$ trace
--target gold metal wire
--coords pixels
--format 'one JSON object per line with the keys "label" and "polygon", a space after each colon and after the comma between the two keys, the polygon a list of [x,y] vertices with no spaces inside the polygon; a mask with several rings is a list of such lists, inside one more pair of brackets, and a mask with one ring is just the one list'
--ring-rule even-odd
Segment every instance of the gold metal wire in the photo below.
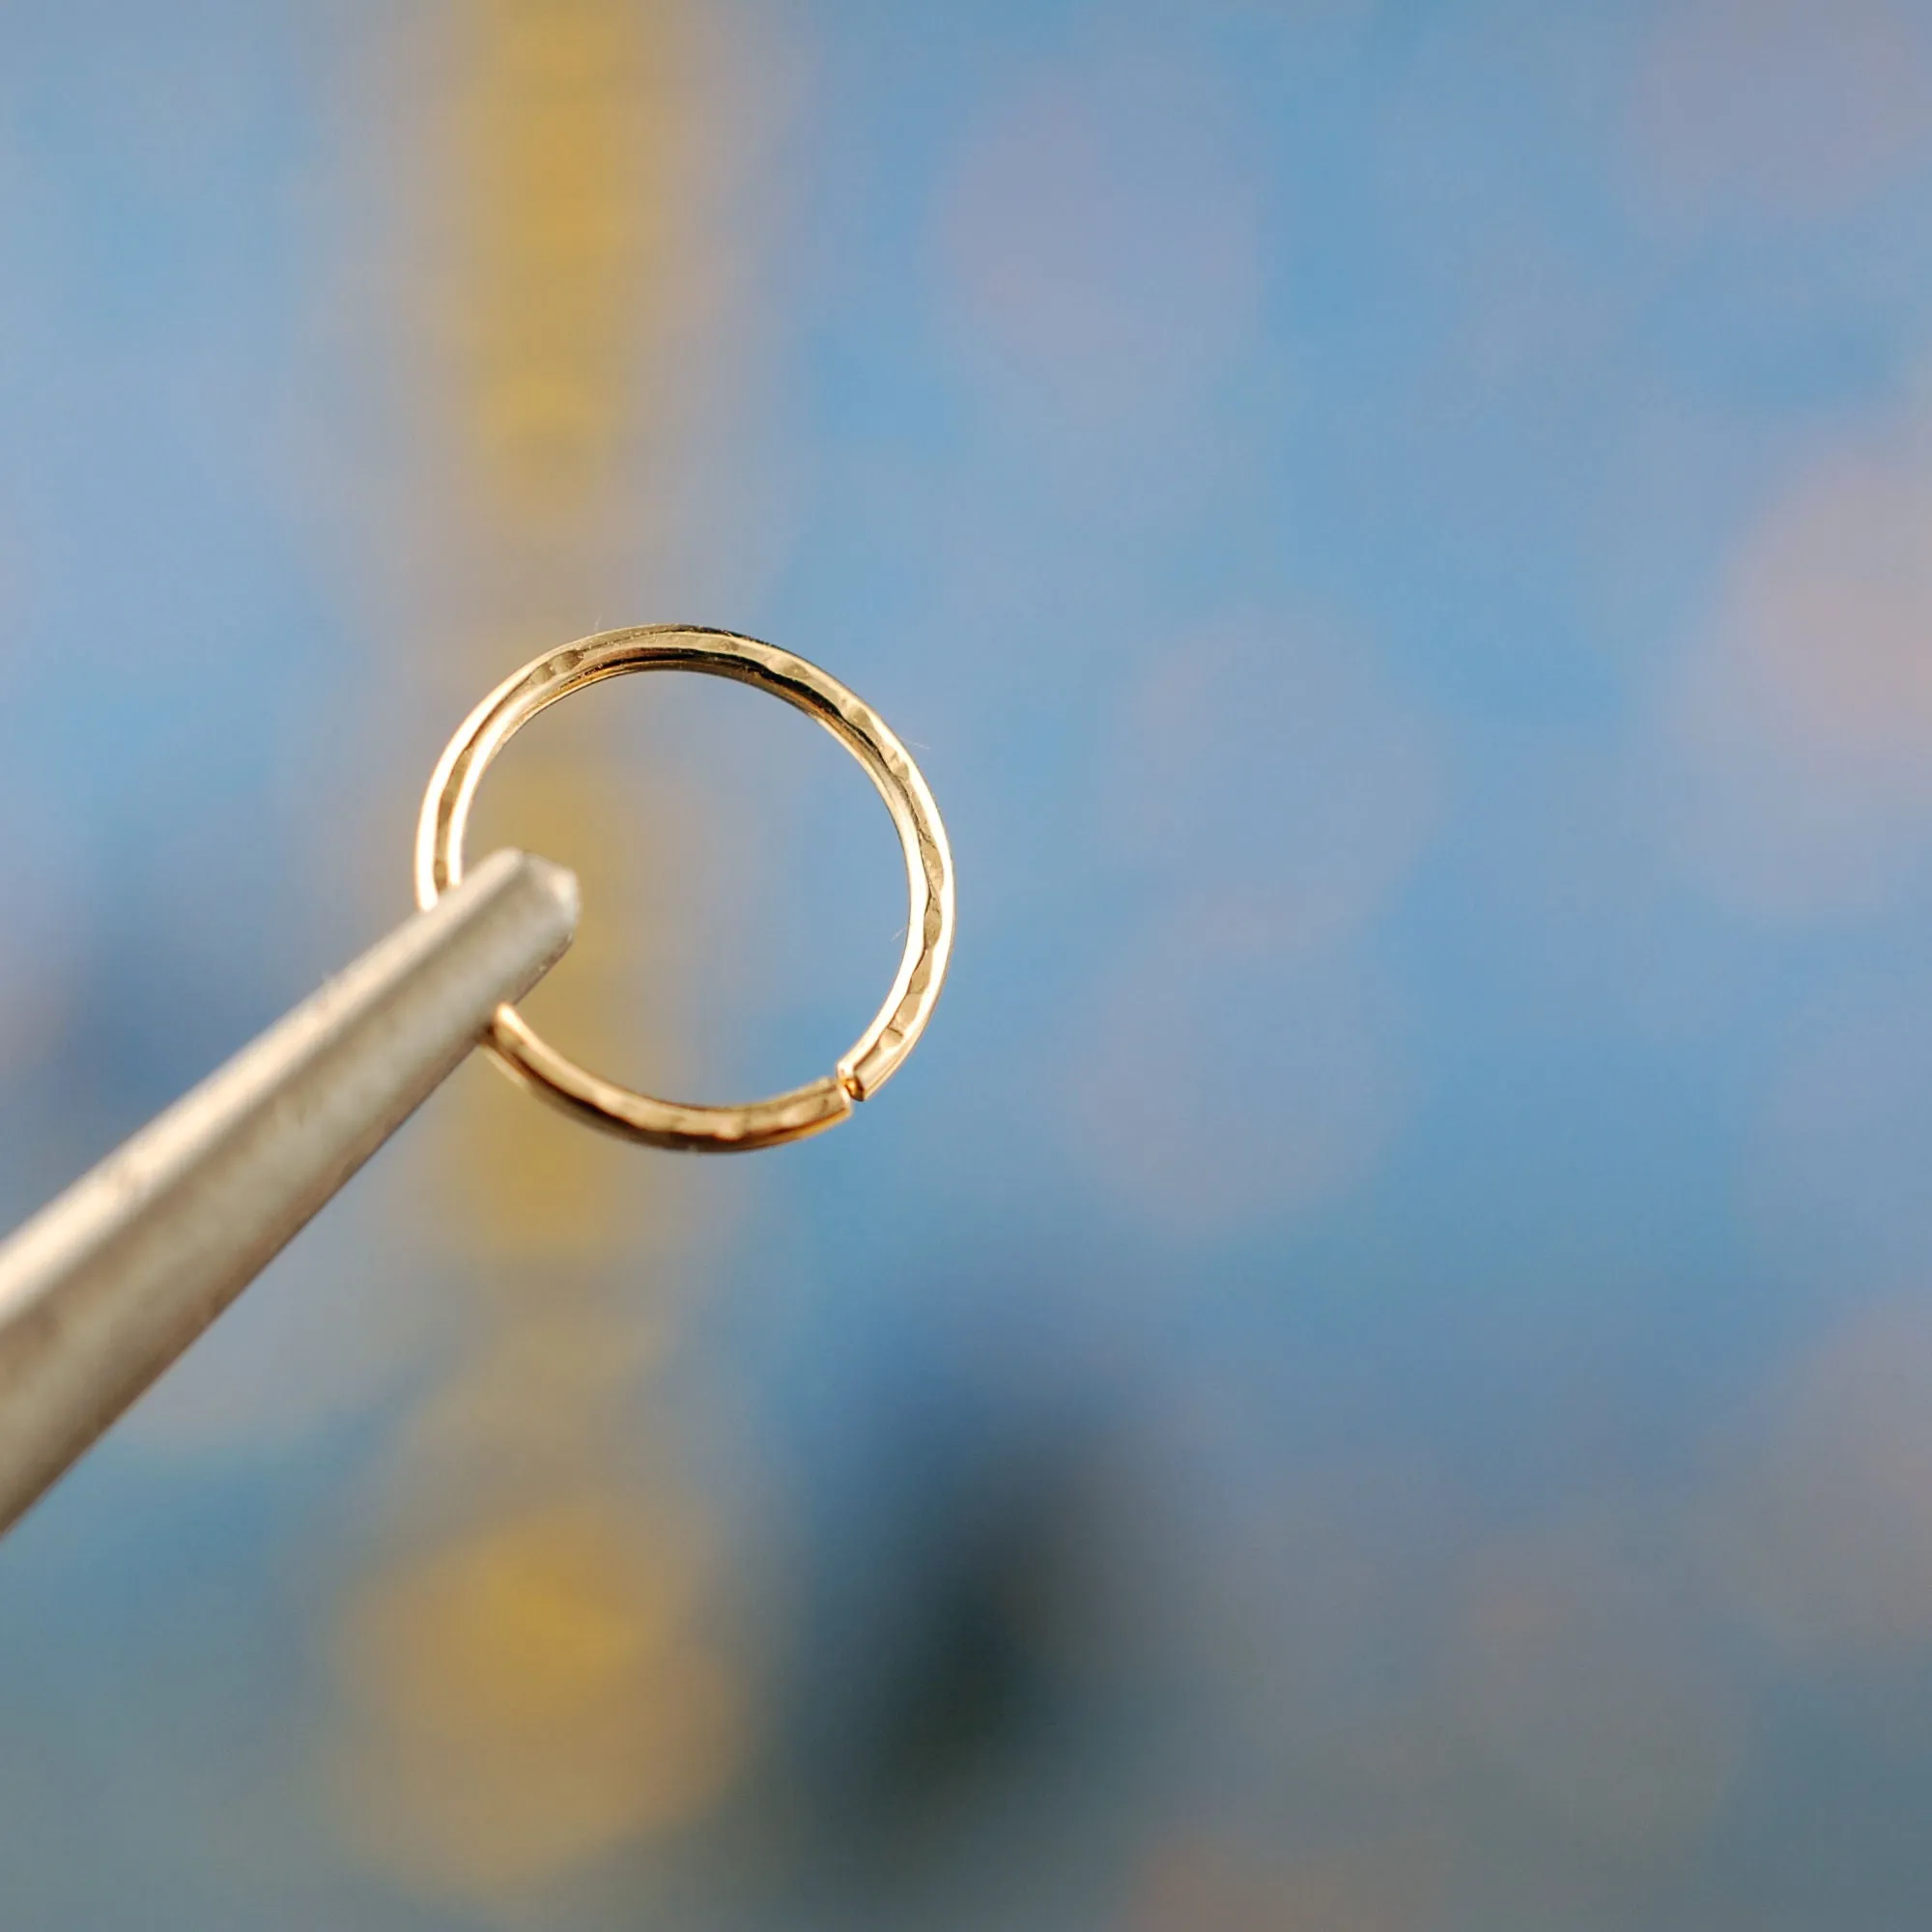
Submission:
{"label": "gold metal wire", "polygon": [[951,853],[936,804],[913,759],[876,712],[816,666],[769,644],[716,630],[647,625],[601,633],[548,652],[507,678],[466,720],[440,758],[427,788],[418,827],[415,865],[417,900],[425,910],[463,877],[463,843],[469,810],[487,767],[518,730],[548,706],[588,685],[630,672],[673,669],[724,677],[772,693],[818,721],[851,752],[871,778],[890,810],[906,859],[909,892],[907,942],[892,990],[873,1020],[830,1076],[781,1094],[736,1106],[691,1105],[649,1097],[591,1073],[546,1043],[510,1005],[497,1009],[486,1045],[502,1069],[542,1097],[595,1127],[650,1145],[693,1151],[746,1151],[801,1138],[835,1124],[883,1086],[917,1043],[942,989],[954,935],[954,888]]}

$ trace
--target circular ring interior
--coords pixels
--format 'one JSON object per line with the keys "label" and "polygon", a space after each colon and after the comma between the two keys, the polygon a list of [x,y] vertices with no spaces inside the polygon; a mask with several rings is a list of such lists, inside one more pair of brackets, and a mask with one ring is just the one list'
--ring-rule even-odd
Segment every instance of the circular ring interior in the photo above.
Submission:
{"label": "circular ring interior", "polygon": [[922,775],[898,739],[870,707],[816,666],[771,645],[724,632],[673,626],[647,626],[602,633],[550,651],[512,675],[478,705],[448,744],[431,778],[418,825],[415,870],[417,900],[425,910],[463,877],[463,848],[469,815],[485,771],[516,732],[548,706],[593,683],[633,672],[677,669],[728,678],[769,692],[817,720],[854,754],[885,800],[900,841],[909,880],[907,943],[890,992],[871,1023],[830,1076],[784,1094],[736,1106],[689,1105],[647,1096],[593,1074],[545,1042],[510,1005],[497,1009],[486,1045],[504,1070],[542,1097],[600,1129],[654,1146],[703,1151],[741,1151],[797,1139],[833,1125],[884,1085],[918,1041],[943,986],[952,941],[954,903],[952,857],[936,806]]}

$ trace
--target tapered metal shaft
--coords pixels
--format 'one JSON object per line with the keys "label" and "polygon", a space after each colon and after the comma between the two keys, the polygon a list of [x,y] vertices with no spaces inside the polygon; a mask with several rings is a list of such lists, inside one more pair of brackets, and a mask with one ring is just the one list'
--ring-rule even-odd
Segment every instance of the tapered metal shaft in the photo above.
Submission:
{"label": "tapered metal shaft", "polygon": [[542,859],[507,851],[493,855],[433,907],[399,927],[0,1243],[0,1531],[9,1526],[201,1332],[472,1049],[498,1005],[521,997],[569,947],[579,909],[575,876]]}

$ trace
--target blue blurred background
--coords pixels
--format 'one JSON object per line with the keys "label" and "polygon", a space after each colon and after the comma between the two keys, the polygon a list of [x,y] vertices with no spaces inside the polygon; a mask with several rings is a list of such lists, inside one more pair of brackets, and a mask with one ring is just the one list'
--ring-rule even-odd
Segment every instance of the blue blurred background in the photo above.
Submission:
{"label": "blue blurred background", "polygon": [[[0,1552],[0,1923],[28,1932],[292,1927],[1120,1928],[1120,1932],[1900,1932],[1932,1903],[1932,13],[1911,0],[1218,0],[893,8],[864,0],[8,1],[0,44],[0,1211],[17,1219],[403,913],[416,789],[468,705],[535,651],[605,625],[679,619],[769,637],[848,680],[916,746],[954,835],[963,912],[953,981],[928,1040],[892,1092],[838,1134],[757,1160],[712,1165],[602,1144],[469,1068]],[[491,827],[581,868],[588,919],[538,1016],[615,1073],[696,1099],[766,1092],[820,1072],[883,993],[902,910],[890,828],[836,745],[745,692],[651,678],[550,713],[492,778]]]}

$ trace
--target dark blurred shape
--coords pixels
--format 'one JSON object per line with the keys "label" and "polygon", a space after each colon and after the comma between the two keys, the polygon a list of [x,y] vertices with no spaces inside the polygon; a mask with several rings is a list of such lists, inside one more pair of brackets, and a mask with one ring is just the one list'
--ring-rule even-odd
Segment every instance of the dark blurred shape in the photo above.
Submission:
{"label": "dark blurred shape", "polygon": [[1049,1661],[1048,1608],[1066,1587],[1079,1522],[1054,1451],[1022,1458],[989,1433],[942,1476],[932,1468],[897,1501],[897,1521],[873,1528],[899,1565],[899,1601],[891,1607],[897,1640],[860,1656],[859,1628],[845,1671],[851,1755],[833,1796],[856,1850],[913,1851],[1041,1743],[1057,1694]]}
{"label": "dark blurred shape", "polygon": [[820,1494],[809,1534],[809,1597],[779,1700],[788,1716],[767,1776],[799,1821],[789,1877],[828,1917],[877,1909],[880,1923],[903,1922],[948,1887],[948,1875],[1023,1794],[1058,1783],[1064,1744],[1080,1725],[1083,1698],[1068,1658],[1106,1628],[1098,1560],[1115,1536],[1117,1497],[1107,1478],[1107,1428],[1073,1379],[1033,1370],[1022,1394],[1007,1361],[975,1373],[896,1322],[864,1377],[843,1456],[865,1463],[865,1484],[849,1488],[830,1460],[809,1476]]}

